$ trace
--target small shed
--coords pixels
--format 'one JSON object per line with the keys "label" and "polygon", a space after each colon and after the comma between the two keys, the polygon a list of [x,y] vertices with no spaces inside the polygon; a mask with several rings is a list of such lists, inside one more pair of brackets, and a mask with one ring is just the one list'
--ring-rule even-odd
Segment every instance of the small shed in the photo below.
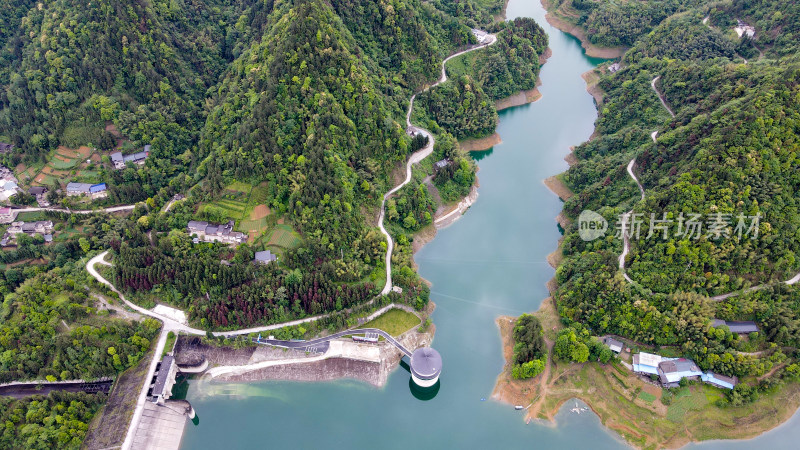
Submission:
{"label": "small shed", "polygon": [[614,352],[617,353],[621,353],[624,348],[624,343],[610,337],[606,337],[602,342]]}
{"label": "small shed", "polygon": [[730,377],[718,374],[711,372],[707,372],[701,375],[701,380],[704,382],[720,388],[733,389],[738,383],[738,378],[734,376],[735,377]]}
{"label": "small shed", "polygon": [[739,334],[748,334],[754,332],[758,332],[759,329],[755,322],[751,321],[728,321],[717,319],[712,320],[712,327],[717,328],[723,326],[727,326],[732,333]]}

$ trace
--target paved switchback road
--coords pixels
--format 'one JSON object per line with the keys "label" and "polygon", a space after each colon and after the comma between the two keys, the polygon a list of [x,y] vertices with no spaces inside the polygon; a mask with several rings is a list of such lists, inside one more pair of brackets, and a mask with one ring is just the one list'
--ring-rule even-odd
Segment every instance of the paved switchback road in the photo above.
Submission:
{"label": "paved switchback road", "polygon": [[[383,197],[378,224],[381,232],[386,237],[387,243],[387,249],[385,258],[386,266],[386,282],[384,287],[381,292],[381,295],[387,295],[391,290],[393,285],[391,275],[391,257],[393,250],[394,243],[392,238],[384,226],[385,210],[385,205],[388,198],[408,183],[410,182],[412,174],[412,165],[420,162],[426,158],[433,152],[435,140],[431,132],[425,129],[415,126],[411,122],[411,115],[417,92],[410,99],[406,117],[407,127],[415,133],[420,133],[428,138],[428,144],[424,147],[411,155],[406,165],[406,176],[405,180],[386,193]],[[496,36],[489,34],[486,43],[455,53],[443,60],[440,80],[420,91],[420,93],[424,92],[448,80],[446,72],[446,63],[451,59],[472,51],[493,45],[497,40]]]}

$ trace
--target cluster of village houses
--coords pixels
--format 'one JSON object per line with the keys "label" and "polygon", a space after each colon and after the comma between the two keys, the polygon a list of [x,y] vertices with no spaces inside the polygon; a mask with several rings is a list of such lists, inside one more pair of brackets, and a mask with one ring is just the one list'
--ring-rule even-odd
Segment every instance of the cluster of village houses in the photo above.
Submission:
{"label": "cluster of village houses", "polygon": [[[54,226],[52,221],[47,220],[45,221],[26,222],[22,221],[12,222],[0,240],[0,246],[4,247],[10,245],[11,242],[16,240],[16,236],[23,233],[30,236],[41,235],[45,242],[52,242],[53,238],[53,232]],[[0,217],[8,217],[10,208],[0,208]]]}
{"label": "cluster of village houses", "polygon": [[[249,237],[247,233],[238,232],[233,230],[235,224],[233,220],[223,224],[216,224],[203,221],[190,221],[187,226],[187,233],[192,236],[194,243],[205,242],[219,242],[230,245],[237,245],[246,242]],[[254,262],[258,264],[267,264],[277,261],[277,257],[270,250],[255,252]]]}
{"label": "cluster of village houses", "polygon": [[146,159],[149,155],[151,146],[149,144],[144,146],[143,151],[123,156],[121,152],[115,152],[109,155],[115,169],[120,170],[125,168],[127,163],[130,162],[139,165],[144,165]]}
{"label": "cluster of village houses", "polygon": [[[71,197],[80,196],[88,197],[93,200],[107,197],[108,193],[108,186],[104,183],[85,183],[69,182],[66,188],[66,195]],[[3,166],[0,166],[0,201],[6,201],[14,195],[22,191],[18,185],[18,181],[11,170]],[[115,169],[124,169],[129,162],[139,165],[143,165],[150,152],[150,145],[145,145],[143,151],[128,155],[124,155],[120,152],[115,152],[110,155],[111,161]],[[38,186],[34,186],[29,189],[29,193],[35,196],[40,207],[49,207],[50,203],[46,199],[45,194],[48,190],[44,187]],[[0,143],[0,148],[14,148],[10,144],[6,144]]]}
{"label": "cluster of village houses", "polygon": [[[632,360],[632,369],[634,373],[650,376],[655,374],[663,387],[670,388],[679,386],[681,379],[694,380],[699,380],[720,388],[733,389],[738,383],[737,377],[730,377],[708,371],[706,372],[701,371],[694,361],[684,358],[671,358],[645,352],[641,352],[633,355]],[[750,321],[738,322],[726,321],[715,319],[712,323],[713,327],[727,326],[733,334],[747,334],[758,331],[757,325]],[[618,355],[624,348],[624,343],[609,337],[605,337],[602,342]]]}

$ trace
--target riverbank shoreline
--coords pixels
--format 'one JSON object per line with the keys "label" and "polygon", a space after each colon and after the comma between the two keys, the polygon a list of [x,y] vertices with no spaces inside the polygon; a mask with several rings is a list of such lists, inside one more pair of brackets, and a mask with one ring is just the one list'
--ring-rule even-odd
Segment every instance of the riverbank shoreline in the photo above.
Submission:
{"label": "riverbank shoreline", "polygon": [[[800,384],[792,383],[746,406],[722,408],[707,400],[701,407],[694,406],[678,416],[660,401],[662,392],[661,388],[645,381],[620,365],[593,363],[560,363],[548,358],[548,368],[543,374],[528,380],[515,380],[511,376],[514,343],[512,333],[516,317],[501,316],[496,319],[505,362],[492,393],[492,400],[511,406],[520,405],[527,408],[523,421],[558,427],[556,417],[565,403],[577,398],[583,402],[599,417],[602,424],[635,448],[659,448],[676,449],[693,442],[722,439],[727,440],[751,439],[782,425],[794,415],[800,403]],[[548,297],[533,315],[540,319],[549,346],[561,327],[552,297]],[[692,401],[702,400],[717,389],[700,384],[693,384],[682,389]]]}
{"label": "riverbank shoreline", "polygon": [[[715,402],[724,398],[725,391],[702,384],[692,383],[688,386],[676,389],[668,401],[661,402],[662,388],[634,374],[619,362],[603,365],[599,363],[566,363],[554,361],[551,353],[544,373],[529,380],[514,380],[511,376],[514,344],[513,335],[514,317],[500,316],[496,321],[501,340],[505,364],[497,379],[492,395],[493,400],[513,406],[520,405],[526,408],[525,420],[556,427],[556,415],[569,400],[580,399],[599,417],[602,424],[635,448],[679,448],[689,443],[718,439],[732,440],[753,438],[781,425],[794,415],[800,403],[800,383],[789,383],[749,404],[736,407],[721,407]],[[563,328],[554,298],[557,285],[554,277],[546,283],[550,294],[533,314],[541,321],[548,347],[555,341],[558,331]],[[597,108],[603,104],[603,92],[597,85],[599,73],[594,69],[582,74],[587,90],[594,98]],[[573,194],[562,181],[563,173],[544,179],[545,185],[563,200]],[[553,253],[547,256],[547,262],[556,269],[562,260],[562,237]],[[570,223],[563,210],[555,218],[562,227],[568,227]],[[565,159],[571,166],[577,163],[573,146]],[[548,12],[548,22],[567,33],[575,34],[551,22]],[[597,135],[596,128],[588,140],[594,139]],[[571,412],[580,414],[582,410],[575,408]],[[543,7],[548,8],[546,0],[542,0]]]}
{"label": "riverbank shoreline", "polygon": [[[542,98],[542,95],[538,88],[542,85],[541,78],[537,77],[534,88],[520,91],[507,97],[495,100],[494,104],[495,110],[499,112],[503,110],[536,102]],[[502,143],[501,136],[496,132],[491,135],[481,138],[460,140],[459,145],[462,150],[469,152],[487,150]],[[544,65],[548,59],[552,56],[552,49],[548,47],[538,58],[540,66]]]}
{"label": "riverbank shoreline", "polygon": [[545,17],[548,23],[554,27],[564,32],[573,36],[579,40],[587,56],[591,57],[607,59],[613,59],[621,57],[628,48],[622,47],[600,47],[593,44],[589,41],[586,31],[580,26],[573,24],[562,18],[556,16],[550,3],[546,0],[541,0],[541,4],[547,12]]}

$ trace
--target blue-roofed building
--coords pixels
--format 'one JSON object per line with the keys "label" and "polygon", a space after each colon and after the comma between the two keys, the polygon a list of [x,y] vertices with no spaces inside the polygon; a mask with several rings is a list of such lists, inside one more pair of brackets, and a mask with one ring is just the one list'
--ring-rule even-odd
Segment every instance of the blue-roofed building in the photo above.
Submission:
{"label": "blue-roofed building", "polygon": [[100,183],[98,184],[94,184],[89,187],[89,194],[92,199],[102,198],[107,197],[108,194],[107,189],[107,185],[104,183]]}
{"label": "blue-roofed building", "polygon": [[647,374],[658,375],[658,366],[662,359],[660,355],[651,354],[643,352],[633,355],[633,372]]}
{"label": "blue-roofed building", "polygon": [[704,382],[721,388],[732,389],[738,384],[738,377],[730,377],[718,374],[712,372],[708,372],[701,375],[701,380]]}

